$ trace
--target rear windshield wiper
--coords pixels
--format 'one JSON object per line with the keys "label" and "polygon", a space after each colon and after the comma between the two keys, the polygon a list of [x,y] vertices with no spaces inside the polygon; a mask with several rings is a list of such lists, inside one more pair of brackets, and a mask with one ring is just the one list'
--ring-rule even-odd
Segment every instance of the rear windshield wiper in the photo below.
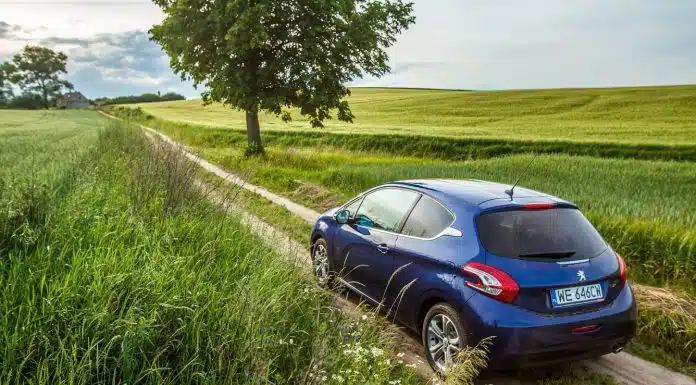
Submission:
{"label": "rear windshield wiper", "polygon": [[548,252],[528,253],[522,253],[518,255],[518,258],[531,258],[535,257],[544,258],[556,258],[558,259],[572,256],[577,251],[573,250],[566,250],[564,251],[552,251]]}

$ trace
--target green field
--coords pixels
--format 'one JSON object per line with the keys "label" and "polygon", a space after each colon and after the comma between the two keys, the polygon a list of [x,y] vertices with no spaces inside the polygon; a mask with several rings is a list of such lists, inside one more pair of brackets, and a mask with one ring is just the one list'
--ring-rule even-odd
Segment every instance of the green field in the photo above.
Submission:
{"label": "green field", "polygon": [[[512,184],[530,159],[530,152],[541,153],[523,179],[522,185],[561,196],[578,203],[616,249],[626,257],[632,267],[633,277],[647,284],[676,287],[696,293],[696,202],[692,195],[696,188],[696,162],[676,162],[686,145],[696,141],[696,86],[635,88],[480,92],[388,89],[354,89],[352,100],[356,114],[367,126],[331,123],[323,133],[309,130],[306,123],[296,123],[282,130],[280,123],[268,121],[262,127],[269,154],[262,159],[247,159],[242,155],[245,138],[240,113],[217,105],[203,107],[196,101],[143,104],[140,110],[122,108],[114,111],[160,128],[178,140],[196,148],[213,161],[245,175],[253,168],[251,181],[296,199],[319,210],[327,209],[376,184],[394,180],[414,178],[475,178]],[[382,135],[385,125],[401,125],[405,135]],[[505,119],[494,122],[471,124],[472,119],[497,114]],[[498,136],[459,146],[452,140],[470,141],[469,135]],[[591,96],[592,101],[580,106],[568,101]],[[661,146],[650,158],[641,146]],[[434,134],[459,136],[433,138]],[[505,124],[513,125],[514,129],[503,129]],[[189,122],[212,123],[216,125],[194,124]],[[334,134],[343,130],[352,134]]]}
{"label": "green field", "polygon": [[[434,90],[387,89],[354,88],[348,100],[356,117],[354,124],[328,120],[325,129],[312,130],[295,110],[293,123],[286,124],[272,115],[261,115],[261,125],[264,130],[311,131],[334,133],[422,135],[462,138],[590,142],[607,142],[629,144],[696,145],[696,86],[661,87],[498,91],[483,92]],[[238,130],[244,128],[245,114],[216,104],[203,107],[200,100],[140,104],[144,111],[162,119]]]}
{"label": "green field", "polygon": [[[305,383],[334,374],[351,383],[388,384],[399,379],[403,385],[425,383],[408,368],[393,358],[390,330],[377,318],[355,321],[331,306],[331,295],[317,287],[305,271],[267,247],[242,224],[207,201],[190,183],[197,170],[178,154],[154,148],[139,131],[111,121],[92,111],[23,112],[1,111],[0,116],[0,320],[0,384],[115,383],[172,384]],[[334,378],[325,383],[339,384]]]}
{"label": "green field", "polygon": [[[341,204],[359,192],[382,182],[413,178],[475,178],[513,184],[534,153],[539,154],[520,184],[575,201],[610,243],[626,259],[632,282],[668,288],[689,298],[696,294],[696,185],[696,107],[696,86],[618,89],[473,92],[418,90],[355,89],[352,100],[357,118],[355,125],[332,122],[322,131],[310,129],[304,121],[286,126],[270,117],[261,125],[267,152],[262,158],[248,158],[243,155],[246,139],[240,113],[217,105],[202,107],[198,101],[163,103],[113,109],[115,113],[161,130],[200,152],[204,157],[267,188],[320,211]],[[682,302],[652,301],[650,306],[641,310],[639,335],[630,350],[672,368],[696,377],[696,310],[675,305]],[[592,96],[588,103],[572,102]],[[397,125],[401,131],[389,131]]]}

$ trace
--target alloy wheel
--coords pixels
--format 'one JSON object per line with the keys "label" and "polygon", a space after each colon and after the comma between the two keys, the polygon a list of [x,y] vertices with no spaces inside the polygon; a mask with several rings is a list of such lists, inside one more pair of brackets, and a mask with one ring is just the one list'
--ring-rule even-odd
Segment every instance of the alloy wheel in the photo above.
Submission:
{"label": "alloy wheel", "polygon": [[319,243],[315,245],[313,252],[313,265],[314,273],[317,277],[320,283],[324,283],[328,280],[329,276],[329,263],[327,250],[324,244]]}
{"label": "alloy wheel", "polygon": [[456,327],[452,320],[447,315],[440,313],[436,313],[429,321],[427,332],[427,343],[428,353],[433,361],[443,373],[453,363],[456,356],[461,350],[460,341],[460,337]]}

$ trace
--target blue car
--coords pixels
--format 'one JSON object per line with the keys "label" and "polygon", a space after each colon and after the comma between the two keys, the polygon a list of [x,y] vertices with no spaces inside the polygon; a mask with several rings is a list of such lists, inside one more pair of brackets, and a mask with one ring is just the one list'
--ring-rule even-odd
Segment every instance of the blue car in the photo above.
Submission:
{"label": "blue car", "polygon": [[402,324],[421,334],[427,360],[436,371],[443,373],[460,350],[490,336],[494,337],[489,357],[489,368],[510,369],[599,356],[612,352],[619,353],[634,334],[636,327],[636,305],[633,293],[627,282],[626,265],[573,203],[537,191],[478,180],[411,180],[384,184],[364,192],[341,207],[327,211],[318,219],[311,235],[311,253],[314,271],[321,283],[337,283],[379,306]]}

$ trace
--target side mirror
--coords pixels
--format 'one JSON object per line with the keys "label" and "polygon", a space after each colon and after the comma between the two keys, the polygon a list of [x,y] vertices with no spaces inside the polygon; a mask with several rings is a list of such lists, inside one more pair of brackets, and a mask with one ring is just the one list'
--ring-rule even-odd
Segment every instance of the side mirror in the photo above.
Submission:
{"label": "side mirror", "polygon": [[336,221],[340,224],[344,224],[348,223],[349,220],[351,215],[350,211],[345,209],[336,213],[335,216]]}

